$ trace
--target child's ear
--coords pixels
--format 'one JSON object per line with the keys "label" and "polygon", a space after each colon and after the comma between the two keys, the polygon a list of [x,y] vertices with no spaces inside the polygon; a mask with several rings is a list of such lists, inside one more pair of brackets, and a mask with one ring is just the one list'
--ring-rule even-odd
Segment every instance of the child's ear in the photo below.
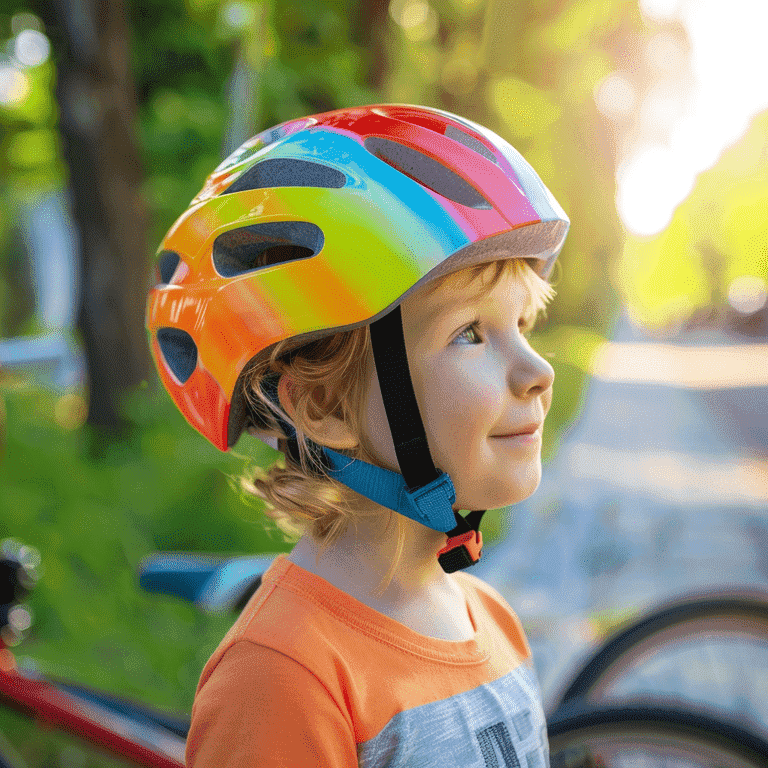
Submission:
{"label": "child's ear", "polygon": [[[334,415],[329,414],[317,419],[311,419],[308,414],[305,414],[300,425],[309,438],[321,445],[334,449],[352,449],[358,447],[359,441],[346,422]],[[295,382],[284,373],[280,378],[278,384],[278,395],[281,405],[292,421],[296,424],[296,393]],[[322,395],[325,391],[314,391],[312,396],[321,401],[323,399],[317,395]]]}

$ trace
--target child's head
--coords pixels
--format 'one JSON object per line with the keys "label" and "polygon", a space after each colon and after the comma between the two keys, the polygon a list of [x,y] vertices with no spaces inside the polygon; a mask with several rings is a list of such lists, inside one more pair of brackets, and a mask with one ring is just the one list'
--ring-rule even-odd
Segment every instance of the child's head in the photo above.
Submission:
{"label": "child's head", "polygon": [[[546,282],[568,231],[568,218],[527,162],[507,142],[481,126],[440,110],[401,105],[381,105],[340,110],[284,123],[248,141],[217,168],[162,242],[158,285],[150,292],[146,316],[152,351],[162,381],[190,423],[222,451],[234,446],[245,428],[287,453],[287,463],[251,485],[273,505],[286,530],[308,532],[318,541],[331,542],[363,508],[351,490],[384,507],[450,537],[439,563],[449,572],[476,561],[482,545],[473,516],[472,533],[457,511],[482,505],[499,506],[529,495],[539,480],[537,439],[501,436],[541,422],[550,404],[552,369],[528,347],[518,325],[535,316],[551,295]],[[492,467],[504,461],[521,464],[520,474],[510,479]],[[312,451],[337,482],[313,467]]]}
{"label": "child's head", "polygon": [[[525,337],[555,292],[524,260],[512,258],[469,267],[445,276],[419,290],[403,302],[403,321],[412,378],[435,464],[450,475],[456,488],[458,509],[496,508],[521,501],[535,491],[540,478],[540,432],[529,441],[503,439],[503,435],[543,421],[552,400],[552,368],[530,348]],[[286,358],[280,343],[252,369],[244,387],[250,404],[280,434],[279,419],[290,421],[296,429],[300,456],[244,481],[244,488],[267,502],[278,525],[290,538],[305,533],[323,548],[332,545],[345,530],[372,511],[365,499],[329,476],[310,448],[311,442],[339,450],[356,459],[399,471],[378,388],[368,326],[332,335],[293,350]],[[279,402],[265,395],[264,381],[279,376]]]}

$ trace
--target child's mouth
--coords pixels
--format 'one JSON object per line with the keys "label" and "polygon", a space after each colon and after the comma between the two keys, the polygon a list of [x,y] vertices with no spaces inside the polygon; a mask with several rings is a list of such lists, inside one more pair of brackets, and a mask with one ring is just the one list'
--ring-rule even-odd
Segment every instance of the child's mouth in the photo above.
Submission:
{"label": "child's mouth", "polygon": [[541,423],[538,422],[525,425],[513,432],[503,434],[491,435],[491,437],[495,437],[507,439],[510,438],[540,436]]}

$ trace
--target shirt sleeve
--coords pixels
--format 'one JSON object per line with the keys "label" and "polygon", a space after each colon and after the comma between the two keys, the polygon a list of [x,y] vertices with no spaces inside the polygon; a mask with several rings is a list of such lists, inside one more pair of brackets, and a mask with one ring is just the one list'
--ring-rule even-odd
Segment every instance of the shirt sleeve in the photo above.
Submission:
{"label": "shirt sleeve", "polygon": [[354,734],[351,724],[321,682],[301,664],[280,652],[242,640],[229,648],[197,693],[193,704],[191,724],[186,751],[186,768],[318,768],[358,768],[358,761]]}

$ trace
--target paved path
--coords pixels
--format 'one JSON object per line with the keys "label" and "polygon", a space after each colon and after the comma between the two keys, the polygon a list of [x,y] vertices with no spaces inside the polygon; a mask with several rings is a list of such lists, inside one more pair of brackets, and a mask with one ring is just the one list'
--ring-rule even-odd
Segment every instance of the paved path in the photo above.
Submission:
{"label": "paved path", "polygon": [[768,586],[768,344],[729,339],[712,333],[674,339],[674,344],[647,338],[624,317],[616,326],[612,343],[596,358],[580,419],[567,431],[557,457],[546,467],[540,488],[532,498],[509,509],[506,538],[488,551],[472,571],[498,589],[526,622],[547,704],[595,635],[588,616],[613,609],[642,608],[689,591],[732,585]]}

